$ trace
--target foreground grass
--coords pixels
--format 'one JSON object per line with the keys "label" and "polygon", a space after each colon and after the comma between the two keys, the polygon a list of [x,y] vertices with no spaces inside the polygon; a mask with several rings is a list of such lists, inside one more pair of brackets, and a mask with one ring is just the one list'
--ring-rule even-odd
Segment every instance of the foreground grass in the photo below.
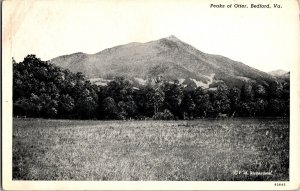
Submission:
{"label": "foreground grass", "polygon": [[191,180],[196,181],[215,180],[288,180],[289,157],[289,126],[287,120],[279,119],[239,119],[217,120],[175,121],[98,121],[23,119],[14,119],[13,132],[13,179],[26,180],[163,180]]}

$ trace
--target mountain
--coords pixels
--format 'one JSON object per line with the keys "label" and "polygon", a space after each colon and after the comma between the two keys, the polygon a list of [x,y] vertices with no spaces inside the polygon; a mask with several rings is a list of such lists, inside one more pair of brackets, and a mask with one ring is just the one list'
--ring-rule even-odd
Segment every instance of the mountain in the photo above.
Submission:
{"label": "mountain", "polygon": [[287,72],[281,75],[279,76],[282,78],[286,79],[290,79],[290,72]]}
{"label": "mountain", "polygon": [[284,71],[286,70],[279,70],[281,69],[269,72],[269,74],[275,77],[279,80],[283,80],[288,81],[290,80],[290,72]]}
{"label": "mountain", "polygon": [[279,69],[274,71],[269,72],[270,75],[275,76],[277,77],[282,76],[289,74],[290,73],[284,70]]}
{"label": "mountain", "polygon": [[197,86],[207,87],[211,87],[215,84],[223,81],[230,85],[240,85],[244,82],[253,80],[263,82],[273,80],[273,76],[246,65],[240,62],[234,61],[223,56],[204,53],[198,50],[192,46],[180,40],[174,36],[144,43],[135,42],[106,49],[95,54],[76,53],[68,55],[60,56],[50,60],[50,62],[58,66],[68,69],[73,72],[81,72],[94,81],[101,80],[110,79],[115,76],[124,76],[142,82],[152,77],[160,76],[168,80],[178,80],[182,83],[193,83]]}

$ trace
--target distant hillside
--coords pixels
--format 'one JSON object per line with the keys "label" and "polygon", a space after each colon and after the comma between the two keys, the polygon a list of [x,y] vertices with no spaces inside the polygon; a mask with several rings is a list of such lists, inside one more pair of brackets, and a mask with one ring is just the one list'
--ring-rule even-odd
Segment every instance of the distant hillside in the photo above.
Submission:
{"label": "distant hillside", "polygon": [[279,77],[284,78],[290,78],[290,72],[288,72],[283,74]]}
{"label": "distant hillside", "polygon": [[290,72],[288,72],[284,70],[278,69],[279,70],[272,71],[267,74],[269,74],[277,77],[280,76],[288,74]]}
{"label": "distant hillside", "polygon": [[135,42],[106,49],[95,54],[75,53],[75,54],[60,56],[49,61],[59,67],[67,68],[73,72],[83,72],[88,78],[92,78],[95,82],[99,78],[102,84],[105,79],[110,79],[115,76],[125,76],[132,79],[136,79],[141,82],[155,77],[160,76],[168,80],[178,80],[182,83],[193,83],[197,86],[209,87],[217,83],[224,81],[229,85],[240,85],[244,82],[253,80],[262,82],[276,79],[271,75],[263,72],[239,62],[230,59],[223,56],[203,53],[190,45],[180,40],[174,36],[169,37],[145,43],[139,43]]}

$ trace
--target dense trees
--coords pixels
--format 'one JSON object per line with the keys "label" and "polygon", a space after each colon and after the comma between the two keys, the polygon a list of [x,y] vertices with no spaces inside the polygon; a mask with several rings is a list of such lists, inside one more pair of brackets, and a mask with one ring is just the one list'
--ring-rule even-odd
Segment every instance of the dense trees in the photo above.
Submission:
{"label": "dense trees", "polygon": [[182,113],[180,106],[182,102],[183,96],[183,87],[181,86],[177,83],[164,83],[164,87],[163,90],[165,93],[165,107],[173,113],[173,115],[177,118],[183,118]]}
{"label": "dense trees", "polygon": [[16,63],[13,59],[13,112],[15,116],[20,115],[31,117],[56,118],[91,119],[142,119],[146,118],[161,119],[190,119],[206,117],[215,117],[222,113],[228,116],[243,116],[247,117],[266,116],[289,116],[289,102],[290,98],[289,93],[289,81],[279,79],[269,83],[246,82],[242,87],[228,87],[223,83],[219,83],[216,88],[206,89],[187,86],[185,87],[177,81],[171,82],[165,81],[160,78],[150,81],[144,86],[134,86],[131,80],[121,77],[117,77],[105,86],[98,86],[89,82],[81,72],[75,74],[43,61],[33,55],[28,55],[22,62]]}
{"label": "dense trees", "polygon": [[28,55],[22,62],[13,64],[13,91],[14,115],[25,115],[29,117],[61,118],[79,118],[86,119],[95,117],[95,111],[98,106],[97,88],[84,78],[84,75],[80,73],[74,74],[66,70],[61,69],[39,59],[32,55]]}

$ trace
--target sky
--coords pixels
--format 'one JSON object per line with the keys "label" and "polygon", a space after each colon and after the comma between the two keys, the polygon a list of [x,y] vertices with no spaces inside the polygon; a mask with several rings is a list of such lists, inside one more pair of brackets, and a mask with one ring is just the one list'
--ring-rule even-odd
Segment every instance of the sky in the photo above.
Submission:
{"label": "sky", "polygon": [[39,0],[13,1],[4,1],[3,12],[3,46],[8,49],[10,54],[17,62],[22,61],[27,54],[35,54],[44,61],[58,56],[78,52],[93,54],[107,48],[132,42],[147,42],[172,35],[206,53],[222,55],[229,58],[266,72],[281,69],[290,71],[294,64],[299,63],[299,16],[297,1],[289,0],[255,1],[262,4],[271,2],[280,4],[282,8],[259,9],[217,8],[210,8],[211,2],[215,4],[245,4],[250,7],[253,1],[236,0],[226,1],[200,1],[169,0],[162,1],[154,0],[150,1],[142,0],[87,0],[83,1],[77,0]]}

